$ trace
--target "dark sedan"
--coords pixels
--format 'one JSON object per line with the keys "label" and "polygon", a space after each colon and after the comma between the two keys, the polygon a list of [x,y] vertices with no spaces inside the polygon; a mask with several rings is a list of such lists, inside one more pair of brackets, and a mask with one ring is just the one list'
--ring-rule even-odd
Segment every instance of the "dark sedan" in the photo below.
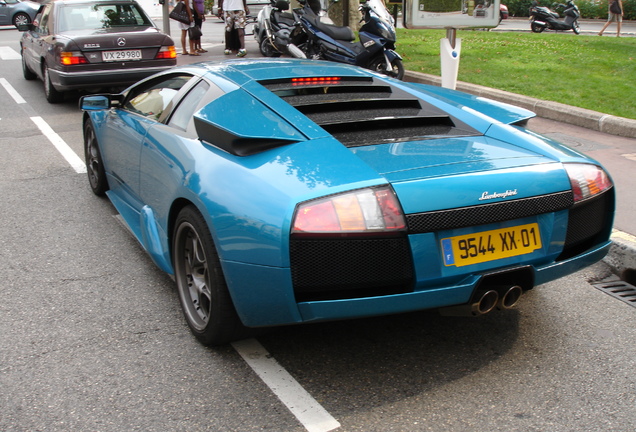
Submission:
{"label": "dark sedan", "polygon": [[18,26],[24,32],[21,41],[22,65],[24,77],[28,80],[39,78],[43,81],[47,100],[52,103],[62,101],[65,91],[82,90],[93,92],[108,88],[123,88],[148,76],[176,65],[176,52],[173,40],[159,30],[139,5],[133,0],[88,1],[84,0],[57,0],[43,5],[32,24]]}

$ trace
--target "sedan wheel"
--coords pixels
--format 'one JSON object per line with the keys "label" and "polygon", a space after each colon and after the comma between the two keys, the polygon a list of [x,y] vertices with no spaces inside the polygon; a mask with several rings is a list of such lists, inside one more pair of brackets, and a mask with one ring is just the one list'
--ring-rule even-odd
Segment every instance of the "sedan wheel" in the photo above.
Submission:
{"label": "sedan wheel", "polygon": [[49,68],[44,64],[44,88],[46,100],[50,103],[57,103],[63,101],[63,94],[55,89],[52,84],[50,79]]}
{"label": "sedan wheel", "polygon": [[205,345],[220,345],[237,339],[244,330],[232,303],[210,232],[204,219],[194,207],[188,206],[179,213],[175,225],[172,255],[174,262],[175,278],[180,301],[186,320],[193,334]]}
{"label": "sedan wheel", "polygon": [[109,188],[102,159],[94,129],[90,119],[86,119],[84,126],[84,141],[85,159],[88,177],[91,188],[95,195],[102,196]]}
{"label": "sedan wheel", "polygon": [[30,18],[27,14],[23,13],[17,13],[13,18],[13,23],[16,28],[20,25],[25,25],[31,23],[31,19]]}

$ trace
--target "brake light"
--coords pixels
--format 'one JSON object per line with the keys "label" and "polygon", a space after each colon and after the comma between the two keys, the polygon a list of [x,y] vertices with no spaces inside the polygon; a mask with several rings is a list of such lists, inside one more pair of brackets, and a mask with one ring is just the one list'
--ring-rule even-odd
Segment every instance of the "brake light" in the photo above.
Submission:
{"label": "brake light", "polygon": [[84,55],[80,52],[74,51],[76,52],[60,52],[60,60],[61,64],[65,66],[83,64],[88,64],[89,62]]}
{"label": "brake light", "polygon": [[339,82],[341,78],[339,77],[307,77],[305,78],[291,78],[291,82],[294,86],[299,85],[306,85],[327,84],[334,84]]}
{"label": "brake light", "polygon": [[590,164],[566,164],[564,165],[570,179],[575,202],[581,201],[599,194],[612,187],[612,182],[608,175],[601,167]]}
{"label": "brake light", "polygon": [[162,46],[155,57],[155,59],[174,59],[177,57],[177,53],[174,45],[170,45],[172,46]]}
{"label": "brake light", "polygon": [[390,185],[376,188],[367,188],[314,200],[303,203],[299,205],[294,216],[292,234],[357,233],[383,233],[401,231],[406,229],[405,218],[398,200]]}

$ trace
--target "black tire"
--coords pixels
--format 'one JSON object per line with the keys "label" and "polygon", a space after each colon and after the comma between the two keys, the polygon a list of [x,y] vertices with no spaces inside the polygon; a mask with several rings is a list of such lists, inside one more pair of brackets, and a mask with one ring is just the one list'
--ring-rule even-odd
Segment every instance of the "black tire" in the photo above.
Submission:
{"label": "black tire", "polygon": [[264,38],[259,45],[260,51],[263,56],[268,57],[280,57],[281,53],[276,50],[267,39],[268,38]]}
{"label": "black tire", "polygon": [[30,69],[26,63],[24,49],[21,49],[21,62],[23,74],[23,77],[27,80],[33,80],[37,78],[37,75]]}
{"label": "black tire", "polygon": [[225,281],[218,256],[208,227],[204,219],[195,207],[187,206],[181,210],[174,224],[172,254],[178,295],[186,321],[195,337],[204,345],[221,345],[246,336],[246,330],[236,312]]}
{"label": "black tire", "polygon": [[545,29],[545,27],[539,25],[533,22],[531,24],[531,31],[535,33],[540,33],[544,31]]}
{"label": "black tire", "polygon": [[578,35],[579,33],[580,35],[580,27],[578,21],[574,21],[573,26],[573,32]]}
{"label": "black tire", "polygon": [[94,129],[91,120],[87,118],[84,124],[83,132],[84,138],[84,144],[85,160],[90,187],[95,195],[99,196],[103,196],[109,189],[104,167],[103,161]]}
{"label": "black tire", "polygon": [[52,103],[57,103],[63,101],[64,97],[63,93],[55,89],[52,84],[50,79],[48,66],[44,65],[44,71],[43,75],[45,96],[48,102],[54,104]]}
{"label": "black tire", "polygon": [[402,80],[405,74],[405,70],[401,59],[397,58],[393,59],[391,62],[392,69],[387,71],[386,62],[384,55],[380,55],[373,60],[372,61],[369,66],[368,69],[378,72],[397,79]]}
{"label": "black tire", "polygon": [[31,23],[31,19],[29,15],[25,13],[21,12],[19,12],[14,15],[12,20],[13,24],[17,29],[19,25],[24,25],[29,24]]}

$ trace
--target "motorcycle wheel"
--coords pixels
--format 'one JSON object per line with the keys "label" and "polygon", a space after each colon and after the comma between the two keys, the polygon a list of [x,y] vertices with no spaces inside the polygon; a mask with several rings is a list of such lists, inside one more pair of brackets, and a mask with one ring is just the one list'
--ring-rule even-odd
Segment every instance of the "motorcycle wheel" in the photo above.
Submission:
{"label": "motorcycle wheel", "polygon": [[281,53],[276,50],[267,39],[268,38],[264,38],[261,42],[259,46],[260,51],[263,56],[268,57],[280,57]]}
{"label": "motorcycle wheel", "polygon": [[580,27],[578,23],[578,21],[575,21],[572,28],[573,32],[578,35],[580,32]]}
{"label": "motorcycle wheel", "polygon": [[532,32],[539,33],[543,32],[545,29],[545,27],[539,25],[533,22],[531,24],[531,28]]}
{"label": "motorcycle wheel", "polygon": [[393,59],[391,63],[392,70],[388,70],[387,71],[385,57],[382,55],[372,60],[368,67],[368,69],[378,72],[397,79],[402,80],[404,76],[405,70],[401,59],[397,58]]}

